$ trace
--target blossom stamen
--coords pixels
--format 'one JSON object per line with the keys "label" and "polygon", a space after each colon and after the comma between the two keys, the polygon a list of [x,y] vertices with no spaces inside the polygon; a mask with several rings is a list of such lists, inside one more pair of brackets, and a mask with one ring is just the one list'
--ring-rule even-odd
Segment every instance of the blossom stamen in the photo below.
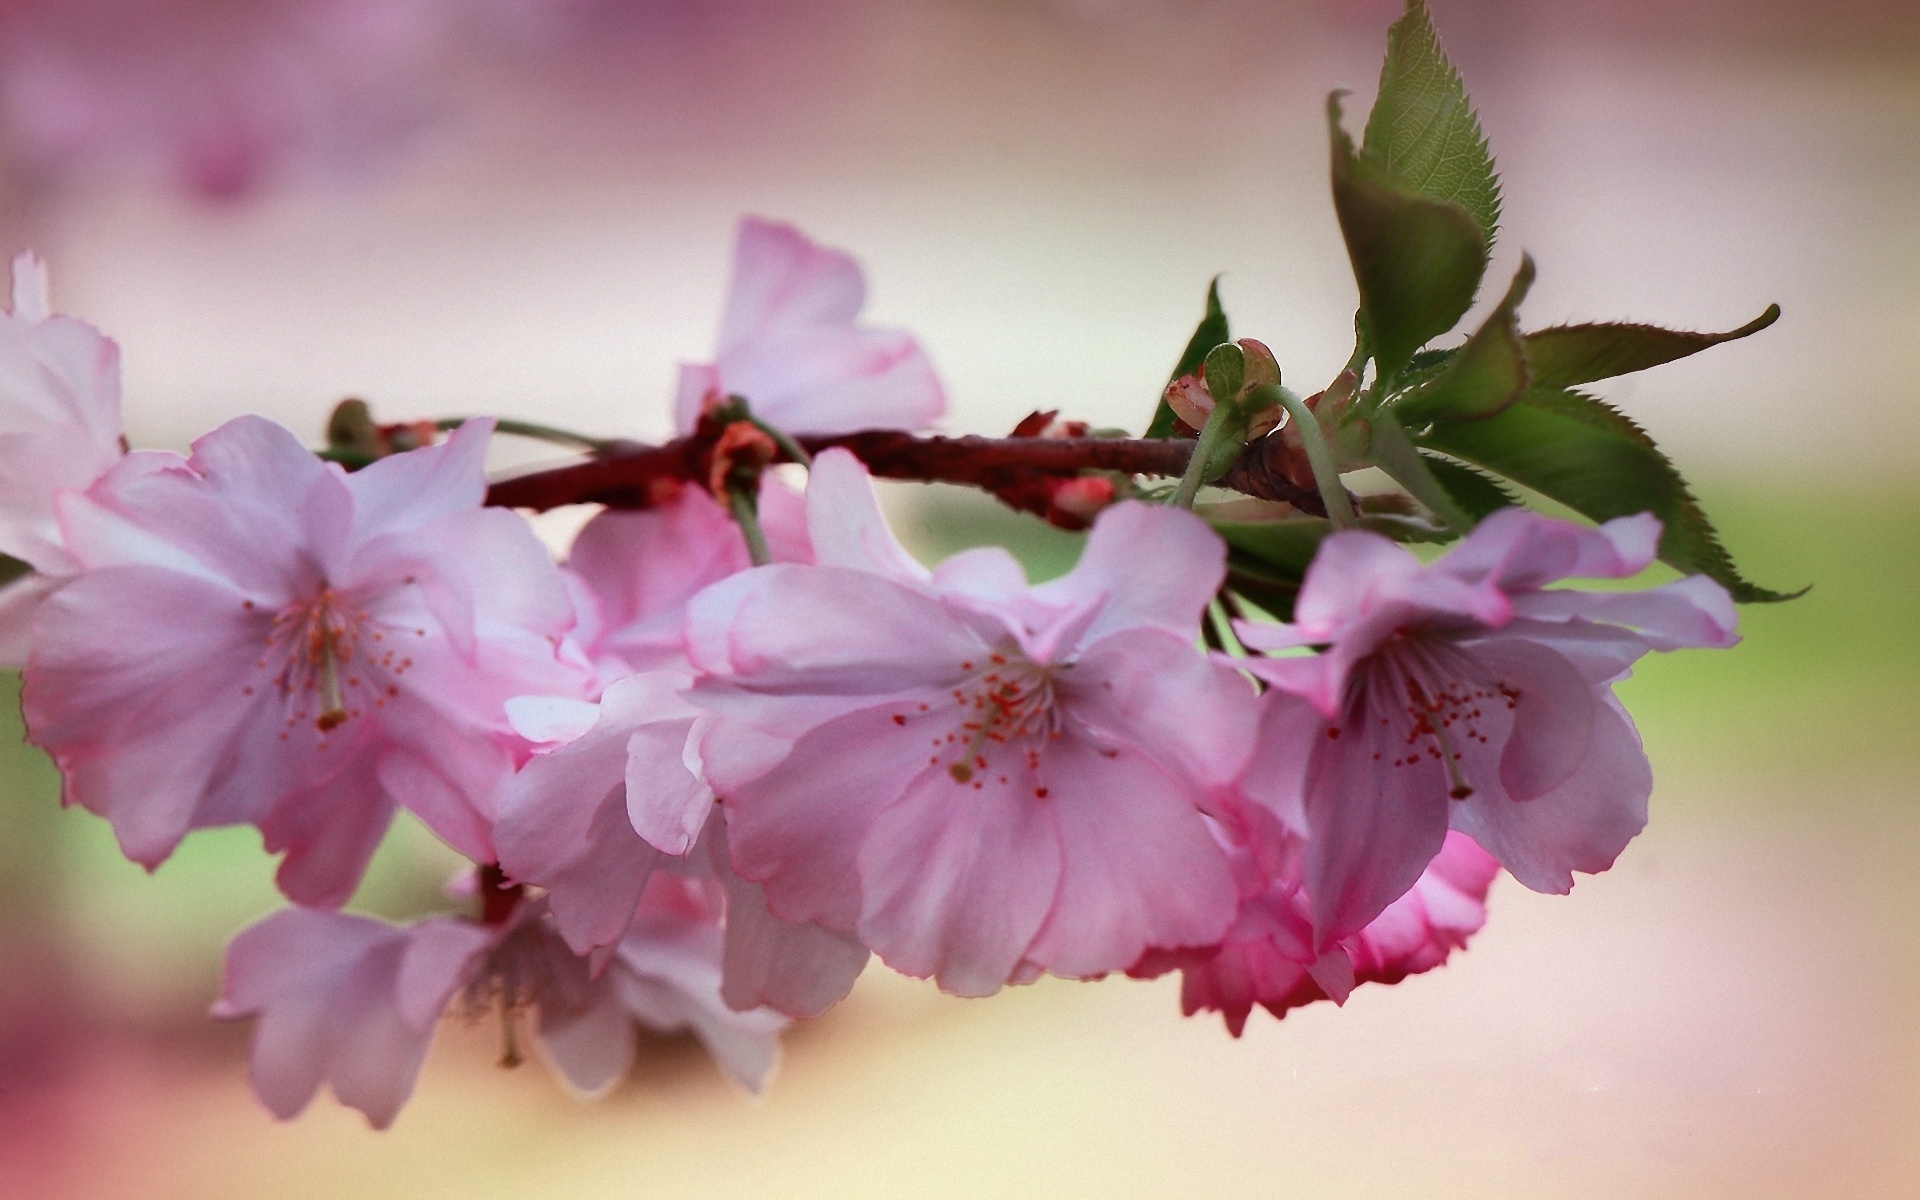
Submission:
{"label": "blossom stamen", "polygon": [[[992,748],[1060,736],[1060,723],[1053,679],[1046,669],[1026,659],[1011,659],[1006,654],[994,653],[982,670],[975,671],[977,664],[971,660],[961,663],[962,671],[976,672],[950,691],[962,719],[957,729],[934,744],[959,747],[946,771],[957,784],[981,787],[975,776],[988,770],[988,756]],[[1030,764],[1038,760],[1031,747],[1026,754]]]}

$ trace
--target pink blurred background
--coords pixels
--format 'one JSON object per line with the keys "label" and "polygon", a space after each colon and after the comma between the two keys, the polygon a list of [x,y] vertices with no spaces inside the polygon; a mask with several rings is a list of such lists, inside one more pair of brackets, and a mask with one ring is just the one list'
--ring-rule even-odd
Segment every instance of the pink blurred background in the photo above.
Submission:
{"label": "pink blurred background", "polygon": [[[1906,1196],[1920,1193],[1920,881],[1914,717],[1920,706],[1920,403],[1920,8],[1896,1],[1432,0],[1437,25],[1479,105],[1506,181],[1498,276],[1527,248],[1541,264],[1528,324],[1615,317],[1725,329],[1780,301],[1787,316],[1766,335],[1607,389],[1675,454],[1761,583],[1816,588],[1803,602],[1747,613],[1748,644],[1724,656],[1653,662],[1626,688],[1661,778],[1653,826],[1612,871],[1557,899],[1497,883],[1487,932],[1444,971],[1227,1036],[1217,1023],[1179,1018],[1175,985],[1048,983],[971,1003],[874,971],[844,1008],[795,1033],[769,1099],[747,1103],[687,1046],[659,1044],[609,1102],[579,1107],[535,1070],[496,1072],[490,1031],[450,1022],[398,1127],[378,1136],[324,1095],[300,1121],[276,1125],[245,1092],[245,1030],[205,1020],[223,938],[273,904],[270,864],[249,832],[199,834],[153,878],[119,860],[93,817],[58,810],[49,767],[8,733],[0,750],[0,1197],[964,1196]],[[877,316],[921,335],[951,386],[955,430],[999,433],[1036,406],[1139,429],[1217,271],[1237,331],[1273,344],[1289,377],[1317,386],[1346,359],[1354,294],[1326,192],[1323,97],[1340,85],[1368,100],[1395,0],[845,0],[839,4],[601,0],[13,0],[0,6],[0,251],[33,245],[51,260],[56,301],[121,341],[132,440],[175,447],[238,411],[263,411],[316,438],[332,401],[360,394],[390,419],[485,411],[636,437],[664,432],[674,363],[708,351],[740,213],[787,218],[866,262]],[[1046,557],[1071,548],[966,498],[902,487],[890,499],[929,552],[1000,533]],[[356,905],[389,914],[432,910],[450,861],[424,832],[401,829]]]}

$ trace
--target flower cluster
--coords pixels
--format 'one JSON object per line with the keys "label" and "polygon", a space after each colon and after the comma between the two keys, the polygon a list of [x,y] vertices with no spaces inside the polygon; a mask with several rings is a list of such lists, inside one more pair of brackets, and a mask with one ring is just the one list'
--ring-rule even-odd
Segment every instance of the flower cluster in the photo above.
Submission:
{"label": "flower cluster", "polygon": [[[861,325],[864,283],[855,262],[778,224],[745,223],[715,362],[683,369],[676,417],[707,455],[636,508],[599,513],[557,564],[520,514],[486,505],[487,419],[348,471],[262,417],[233,419],[181,454],[122,450],[114,343],[80,321],[50,315],[39,262],[17,259],[13,312],[0,325],[0,548],[31,570],[0,593],[0,642],[25,668],[25,723],[62,772],[65,800],[107,818],[128,857],[152,868],[196,828],[256,825],[292,903],[234,938],[215,1015],[254,1018],[253,1085],[277,1116],[297,1114],[322,1083],[381,1127],[403,1106],[442,1013],[498,1013],[514,1061],[522,1022],[561,1078],[589,1096],[615,1084],[635,1054],[634,1026],[694,1033],[734,1080],[759,1088],[789,1019],[819,1016],[847,993],[870,959],[968,997],[1039,978],[1182,973],[1184,1009],[1218,1011],[1236,1036],[1257,1004],[1275,1013],[1435,968],[1480,928],[1496,873],[1549,893],[1608,866],[1646,821],[1651,771],[1613,687],[1646,651],[1732,644],[1732,601],[1702,575],[1632,592],[1553,586],[1569,579],[1626,580],[1654,560],[1661,522],[1643,514],[1588,527],[1504,506],[1429,562],[1380,531],[1325,528],[1285,620],[1255,619],[1230,585],[1229,547],[1205,517],[1098,474],[1074,520],[1091,526],[1076,566],[1038,584],[1004,548],[968,550],[928,569],[893,534],[861,458],[841,447],[812,456],[802,491],[763,467],[801,435],[926,427],[945,407],[930,361],[908,334]],[[476,867],[460,890],[472,910],[403,927],[342,911],[397,809],[409,810]]]}

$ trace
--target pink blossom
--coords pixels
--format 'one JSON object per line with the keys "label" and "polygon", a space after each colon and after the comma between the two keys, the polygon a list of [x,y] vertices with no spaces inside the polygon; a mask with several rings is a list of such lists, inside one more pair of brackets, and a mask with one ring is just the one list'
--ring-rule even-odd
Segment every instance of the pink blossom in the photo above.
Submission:
{"label": "pink blossom", "polygon": [[869,952],[851,938],[816,926],[780,921],[768,913],[762,889],[732,872],[712,792],[689,761],[689,740],[702,714],[681,696],[690,678],[686,670],[645,672],[608,685],[598,705],[573,706],[523,698],[512,705],[517,727],[538,740],[561,743],[531,759],[503,790],[494,839],[509,877],[545,888],[557,931],[579,953],[597,952],[624,937],[639,898],[659,871],[715,879],[726,895],[726,921],[722,995],[730,1006],[743,1011],[766,1006],[795,1017],[815,1017],[845,996],[865,965]]}
{"label": "pink blossom", "polygon": [[31,0],[9,4],[0,16],[0,104],[10,144],[30,176],[47,182],[113,165],[172,177],[193,194],[214,201],[232,200],[292,173],[360,171],[414,134],[434,106],[437,62],[451,41],[446,7],[433,0],[260,0],[245,6],[157,0]]}
{"label": "pink blossom", "polygon": [[1644,824],[1652,777],[1637,732],[1609,688],[1648,650],[1733,644],[1734,613],[1724,589],[1701,576],[1638,592],[1591,592],[1544,587],[1566,577],[1630,577],[1652,561],[1660,525],[1649,515],[1612,521],[1596,530],[1510,508],[1487,518],[1458,546],[1429,567],[1384,537],[1362,532],[1336,533],[1323,543],[1300,593],[1292,625],[1241,625],[1248,646],[1272,652],[1324,645],[1318,654],[1254,658],[1240,663],[1273,685],[1263,704],[1260,739],[1241,787],[1247,800],[1305,835],[1304,876],[1319,946],[1362,929],[1415,883],[1451,828],[1468,833],[1527,887],[1552,893],[1570,890],[1573,872],[1603,871]]}
{"label": "pink blossom", "polygon": [[122,453],[118,346],[93,327],[70,317],[50,315],[45,265],[29,252],[12,260],[13,311],[0,319],[0,552],[26,562],[36,571],[0,589],[0,664],[18,666],[26,662],[31,620],[42,599],[76,568],[56,519],[55,503],[58,493],[86,489],[118,461]]}
{"label": "pink blossom", "polygon": [[1230,849],[1242,882],[1241,908],[1234,924],[1216,946],[1150,953],[1128,973],[1148,979],[1177,968],[1182,971],[1182,1007],[1187,1016],[1203,1010],[1220,1011],[1232,1035],[1239,1038],[1255,1004],[1282,1018],[1289,1010],[1326,998],[1342,1004],[1358,983],[1392,983],[1439,966],[1486,922],[1485,896],[1499,868],[1496,862],[1462,833],[1448,833],[1442,849],[1410,890],[1359,932],[1323,949],[1315,950],[1309,905],[1296,877],[1264,874],[1244,847]]}
{"label": "pink blossom", "polygon": [[127,856],[152,868],[193,828],[258,823],[270,850],[286,850],[278,882],[298,902],[333,906],[349,896],[397,804],[407,807],[464,855],[490,862],[494,793],[525,753],[504,712],[505,699],[521,693],[580,694],[588,681],[556,651],[573,618],[556,569],[525,522],[510,512],[482,509],[487,421],[470,422],[445,443],[384,459],[351,476],[316,458],[280,426],[243,416],[197,441],[191,459],[147,452],[128,456],[84,495],[69,495],[60,509],[68,546],[85,571],[45,602],[37,626],[22,702],[32,739],[55,757],[68,800],[109,818]]}
{"label": "pink blossom", "polygon": [[1148,947],[1213,943],[1233,918],[1236,896],[1225,858],[1198,811],[1237,771],[1248,741],[1251,695],[1240,678],[1195,651],[1199,616],[1225,571],[1221,543],[1191,514],[1129,502],[1102,512],[1076,569],[1060,580],[1034,587],[1004,550],[969,551],[930,573],[912,560],[887,529],[859,461],[837,449],[816,457],[807,497],[816,567],[774,565],[722,581],[691,602],[687,645],[702,678],[688,696],[714,716],[696,746],[707,779],[726,804],[733,867],[762,886],[772,915],[855,935],[896,969],[975,996],[1044,972],[1084,978],[1127,967]]}
{"label": "pink blossom", "polygon": [[710,888],[662,877],[647,893],[627,933],[597,972],[565,946],[538,899],[524,901],[499,925],[446,916],[403,927],[340,912],[299,908],[280,911],[240,933],[228,947],[221,995],[212,1011],[222,1018],[256,1017],[251,1074],[261,1103],[283,1120],[298,1115],[325,1081],[341,1102],[362,1112],[375,1128],[387,1128],[410,1095],[439,1019],[449,1009],[469,1017],[498,1012],[507,1040],[506,1063],[517,1062],[517,1022],[530,1013],[537,1044],[556,1074],[584,1097],[603,1095],[624,1077],[636,1055],[635,1023],[659,1034],[694,1033],[729,1076],[753,1092],[761,1089],[775,1064],[784,1019],[769,1011],[735,1012],[720,1001],[720,911]]}
{"label": "pink blossom", "polygon": [[748,217],[739,226],[732,279],[713,364],[682,365],[675,410],[680,433],[692,432],[705,403],[732,395],[744,396],[758,417],[788,432],[831,434],[878,427],[923,428],[943,414],[946,399],[929,360],[914,339],[905,331],[861,325],[857,320],[866,298],[866,283],[857,262],[844,253],[815,244],[791,226]]}

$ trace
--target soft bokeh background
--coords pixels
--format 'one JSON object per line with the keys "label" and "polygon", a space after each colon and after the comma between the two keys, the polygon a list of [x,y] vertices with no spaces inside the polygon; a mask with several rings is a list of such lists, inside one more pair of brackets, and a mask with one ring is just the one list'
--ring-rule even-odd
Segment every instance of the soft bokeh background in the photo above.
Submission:
{"label": "soft bokeh background", "polygon": [[[1650,662],[1625,689],[1659,774],[1652,826],[1613,870],[1560,899],[1496,884],[1492,920],[1471,951],[1437,973],[1227,1036],[1215,1021],[1180,1019],[1174,983],[1040,984],[972,1003],[875,971],[841,1009],[790,1036],[785,1070],[760,1104],[736,1096],[688,1045],[658,1044],[610,1101],[578,1107],[536,1068],[497,1072],[492,1029],[449,1023],[397,1128],[380,1136],[324,1096],[295,1124],[275,1124],[245,1091],[245,1030],[205,1020],[224,937],[275,904],[269,862],[250,831],[200,833],[151,878],[117,857],[103,822],[56,807],[53,773],[19,738],[10,682],[0,732],[0,1195],[28,1197],[1127,1196],[1906,1196],[1920,1193],[1920,553],[1920,223],[1920,18],[1901,0],[1433,0],[1438,25],[1480,105],[1506,180],[1499,275],[1527,248],[1542,266],[1528,322],[1624,317],[1725,329],[1779,300],[1787,316],[1766,335],[1605,389],[1676,454],[1753,578],[1814,591],[1796,604],[1746,611],[1740,649]],[[1326,194],[1321,100],[1336,85],[1369,95],[1393,0],[906,0],[801,4],[525,0],[18,0],[0,7],[0,251],[34,244],[52,261],[57,307],[93,319],[124,346],[129,427],[136,444],[175,446],[237,411],[261,410],[315,436],[332,400],[358,393],[392,417],[487,411],[642,437],[663,430],[674,362],[708,351],[738,214],[783,216],[864,258],[878,316],[919,332],[952,386],[954,429],[997,433],[1034,406],[1138,428],[1217,271],[1238,331],[1269,340],[1292,379],[1323,380],[1345,359],[1353,294]],[[928,554],[1006,536],[1057,570],[1072,542],[964,496],[899,488],[895,512]],[[438,909],[449,857],[410,825],[397,831],[356,906],[397,916]]]}

